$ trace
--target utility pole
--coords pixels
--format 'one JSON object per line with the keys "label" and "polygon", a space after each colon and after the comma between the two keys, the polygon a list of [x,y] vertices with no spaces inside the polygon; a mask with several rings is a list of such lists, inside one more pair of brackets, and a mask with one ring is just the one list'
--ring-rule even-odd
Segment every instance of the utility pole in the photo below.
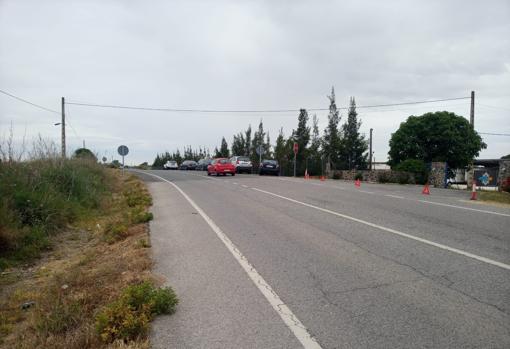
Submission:
{"label": "utility pole", "polygon": [[369,169],[371,172],[372,168],[372,140],[373,130],[374,129],[370,128],[370,133],[369,150]]}
{"label": "utility pole", "polygon": [[470,115],[470,123],[474,129],[474,116],[475,96],[475,92],[473,91],[471,91],[471,98]]}
{"label": "utility pole", "polygon": [[62,112],[61,131],[61,144],[62,150],[61,148],[62,154],[62,158],[66,159],[66,149],[65,122],[65,100],[63,96],[61,100],[62,102]]}

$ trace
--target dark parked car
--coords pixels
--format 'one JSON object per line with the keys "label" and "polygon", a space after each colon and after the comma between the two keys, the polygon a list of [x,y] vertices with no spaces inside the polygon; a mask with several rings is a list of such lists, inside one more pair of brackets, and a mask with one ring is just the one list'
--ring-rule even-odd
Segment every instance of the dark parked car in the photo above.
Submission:
{"label": "dark parked car", "polygon": [[259,169],[259,175],[270,174],[278,176],[280,172],[279,163],[275,160],[263,160],[261,165]]}
{"label": "dark parked car", "polygon": [[196,168],[197,164],[195,161],[191,160],[186,160],[184,161],[183,161],[179,168],[181,170],[193,170]]}
{"label": "dark parked car", "polygon": [[206,171],[209,164],[211,164],[212,159],[200,159],[197,164],[196,169],[196,170],[205,171]]}

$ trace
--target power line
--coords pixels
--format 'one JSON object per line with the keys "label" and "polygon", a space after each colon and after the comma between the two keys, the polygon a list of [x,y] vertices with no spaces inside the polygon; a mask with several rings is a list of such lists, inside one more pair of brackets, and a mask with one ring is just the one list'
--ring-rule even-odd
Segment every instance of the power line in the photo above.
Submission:
{"label": "power line", "polygon": [[486,135],[501,136],[509,136],[510,138],[510,134],[502,133],[490,133],[482,132],[478,132],[479,134]]}
{"label": "power line", "polygon": [[0,90],[0,93],[2,93],[13,98],[18,100],[36,107],[49,112],[55,113],[60,115],[61,113],[61,112],[53,110],[37,104],[24,99],[20,97],[14,95],[2,90]]}
{"label": "power line", "polygon": [[[132,106],[114,105],[90,103],[72,102],[66,102],[66,104],[81,106],[104,108],[140,110],[170,112],[184,112],[207,113],[274,113],[295,112],[299,112],[301,109],[273,109],[251,110],[240,110],[218,109],[204,109],[182,108],[166,108],[142,107]],[[411,105],[457,100],[470,99],[470,97],[458,97],[456,98],[452,98],[432,100],[419,101],[385,104],[357,106],[355,108],[375,108],[396,106]],[[308,108],[307,111],[328,111],[330,108]],[[339,107],[338,110],[346,110],[350,107]]]}

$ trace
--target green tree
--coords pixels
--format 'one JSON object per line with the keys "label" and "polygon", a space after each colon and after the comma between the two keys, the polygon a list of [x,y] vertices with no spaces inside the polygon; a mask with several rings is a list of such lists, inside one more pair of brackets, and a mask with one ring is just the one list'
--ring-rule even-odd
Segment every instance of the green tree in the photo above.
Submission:
{"label": "green tree", "polygon": [[349,169],[365,169],[367,164],[367,153],[368,146],[364,136],[359,133],[361,122],[357,118],[356,105],[354,97],[351,97],[347,120],[342,127],[342,163]]}
{"label": "green tree", "polygon": [[261,120],[258,127],[258,130],[254,133],[251,146],[251,154],[250,158],[252,162],[258,166],[259,162],[259,155],[257,152],[258,147],[262,145],[262,149],[266,150],[267,145],[264,141],[266,134],[263,128],[263,124],[262,120]]}
{"label": "green tree", "polygon": [[321,142],[319,131],[318,122],[318,117],[314,114],[312,118],[312,132],[310,145],[309,149],[308,164],[308,170],[309,174],[313,175],[317,175],[321,174],[322,167],[320,150]]}
{"label": "green tree", "polygon": [[296,155],[296,163],[297,171],[298,175],[302,175],[305,170],[306,162],[308,155],[308,144],[310,140],[310,128],[307,124],[309,117],[306,109],[300,109],[300,113],[298,117],[298,125],[297,129],[293,131],[292,140],[298,144],[298,151]]}
{"label": "green tree", "polygon": [[393,167],[407,159],[417,159],[425,161],[427,163],[433,161],[447,162],[451,168],[461,168],[466,166],[472,161],[474,157],[478,156],[481,149],[485,149],[486,145],[478,134],[464,117],[445,111],[429,113],[419,116],[410,116],[406,121],[402,123],[397,131],[393,133],[389,143],[390,147],[389,156],[389,164]]}
{"label": "green tree", "polygon": [[232,151],[232,156],[240,155],[244,155],[245,153],[245,140],[244,136],[242,132],[238,134],[233,136],[233,139],[231,147]]}
{"label": "green tree", "polygon": [[97,161],[97,158],[94,153],[90,150],[86,148],[80,148],[76,149],[73,155],[73,157],[77,158],[88,159],[92,160]]}
{"label": "green tree", "polygon": [[340,165],[341,143],[340,132],[339,134],[338,126],[340,119],[339,113],[336,105],[334,87],[332,86],[331,95],[327,97],[329,98],[330,102],[328,118],[328,124],[324,132],[322,144],[323,153],[325,157],[331,164],[333,169],[335,169]]}
{"label": "green tree", "polygon": [[249,125],[247,130],[245,132],[245,145],[244,156],[251,157],[251,135],[252,131],[251,129],[251,125]]}
{"label": "green tree", "polygon": [[219,156],[217,157],[222,157],[227,158],[230,156],[228,144],[225,139],[226,138],[222,137],[220,149],[217,153]]}

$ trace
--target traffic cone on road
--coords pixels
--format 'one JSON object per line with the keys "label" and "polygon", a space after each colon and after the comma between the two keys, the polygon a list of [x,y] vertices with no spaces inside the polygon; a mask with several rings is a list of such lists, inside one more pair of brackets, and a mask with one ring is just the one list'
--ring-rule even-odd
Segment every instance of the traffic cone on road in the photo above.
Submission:
{"label": "traffic cone on road", "polygon": [[476,185],[475,181],[474,183],[473,181],[472,187],[472,191],[470,200],[477,200]]}
{"label": "traffic cone on road", "polygon": [[325,177],[323,176],[321,176],[320,179],[321,181],[325,181]]}
{"label": "traffic cone on road", "polygon": [[430,195],[429,185],[430,184],[426,183],[422,191],[422,194],[426,195]]}
{"label": "traffic cone on road", "polygon": [[355,186],[357,187],[361,187],[361,183],[360,179],[356,179],[355,182]]}

